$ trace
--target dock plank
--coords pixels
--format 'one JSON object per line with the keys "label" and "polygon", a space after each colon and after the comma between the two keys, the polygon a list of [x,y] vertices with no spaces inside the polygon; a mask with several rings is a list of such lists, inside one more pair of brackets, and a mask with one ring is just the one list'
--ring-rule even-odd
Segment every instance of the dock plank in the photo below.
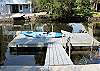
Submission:
{"label": "dock plank", "polygon": [[57,53],[56,49],[53,44],[53,49],[52,47],[54,54],[54,65],[58,64],[57,65],[59,64]]}
{"label": "dock plank", "polygon": [[66,57],[64,53],[64,51],[63,53],[61,48],[63,47],[60,47],[57,43],[59,53],[62,54],[61,56],[64,64],[68,64],[68,60],[67,62]]}
{"label": "dock plank", "polygon": [[[61,54],[64,54],[62,55],[64,62],[64,64],[73,64],[70,58],[64,49],[61,45],[58,46],[60,46],[59,50]],[[62,48],[63,48],[63,49],[62,50]]]}
{"label": "dock plank", "polygon": [[[55,45],[56,52],[58,57],[59,65],[63,65],[64,63],[60,53],[59,52],[59,47],[57,47],[57,42]],[[56,56],[55,55],[55,57],[56,57]]]}
{"label": "dock plank", "polygon": [[56,65],[66,65],[71,64],[72,66],[73,63],[69,57],[61,44],[56,42],[57,43],[49,44],[48,43],[47,53],[46,53],[45,66]]}
{"label": "dock plank", "polygon": [[49,58],[50,56],[49,61],[50,59],[49,64],[50,65],[54,65],[54,55],[52,47],[52,43],[49,48]]}
{"label": "dock plank", "polygon": [[54,65],[53,60],[53,53],[51,53],[52,51],[52,46],[53,45],[49,44],[47,50],[45,63],[47,64],[45,65]]}

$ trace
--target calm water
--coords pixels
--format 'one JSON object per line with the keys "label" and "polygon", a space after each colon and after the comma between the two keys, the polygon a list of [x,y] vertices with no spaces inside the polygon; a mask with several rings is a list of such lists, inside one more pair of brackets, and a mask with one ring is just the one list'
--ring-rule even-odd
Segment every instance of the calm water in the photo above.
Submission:
{"label": "calm water", "polygon": [[[78,27],[76,24],[72,25],[71,23],[71,26],[74,26],[73,31],[72,28],[66,23],[61,24],[63,23],[39,23],[35,24],[35,25],[30,23],[30,24],[25,25],[20,27],[16,26],[18,27],[5,26],[8,28],[6,30],[8,31],[9,29],[12,30],[16,31],[21,30],[27,30],[40,31],[44,31],[49,32],[53,31],[56,32],[60,32],[61,29],[72,32],[80,32],[80,30],[86,31],[82,25],[81,27],[80,23]],[[32,66],[37,65],[43,65],[44,61],[44,60],[41,61],[40,59],[42,55],[11,55],[9,52],[9,47],[7,50],[7,44],[5,45],[6,44],[2,44],[6,46],[4,47],[3,50],[6,49],[6,50],[1,53],[5,53],[2,55],[6,55],[1,57],[6,60],[5,61],[4,65],[34,65]],[[82,53],[77,53],[77,50],[75,54],[71,54],[71,58],[75,65],[76,64],[89,64],[93,63],[100,64],[100,59],[96,58],[95,55],[97,52],[97,51],[94,53],[92,57],[93,57],[91,61],[90,54],[91,53],[84,53],[86,54]],[[13,38],[12,36],[12,39],[8,40],[7,38],[4,39],[9,41],[7,43],[10,42]],[[6,43],[6,42],[1,41],[1,43]],[[100,49],[97,50],[100,52]],[[0,47],[2,50],[2,46]],[[0,39],[2,38],[1,36]]]}

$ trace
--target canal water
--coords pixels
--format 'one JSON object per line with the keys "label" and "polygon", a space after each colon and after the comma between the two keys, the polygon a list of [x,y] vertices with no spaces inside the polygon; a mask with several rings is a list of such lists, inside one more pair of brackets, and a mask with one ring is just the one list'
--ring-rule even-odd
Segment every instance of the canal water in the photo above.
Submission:
{"label": "canal water", "polygon": [[[6,37],[5,39],[3,36],[6,35],[8,34],[7,33],[8,32],[2,32],[1,31],[1,35],[0,39],[1,39],[0,43],[1,43],[0,45],[2,44],[2,46],[0,46],[1,51],[0,49],[1,54],[2,52],[1,56],[1,59],[4,60],[4,64],[3,64],[4,66],[17,65],[17,66],[20,65],[18,66],[30,65],[35,66],[39,65],[43,65],[44,63],[44,58],[41,59],[41,56],[43,57],[43,55],[12,55],[9,53],[9,48],[7,47],[9,42],[15,37],[13,36],[11,35],[8,36],[11,36],[10,40],[9,38],[8,40],[7,36]],[[18,27],[14,26],[10,27],[12,26],[5,26],[4,28],[8,27],[7,28],[9,29],[4,30],[9,32],[9,30],[10,28],[10,31],[13,30],[12,32],[15,31],[23,30],[24,31],[30,31],[28,30],[37,31],[41,31],[52,32],[52,31],[56,32],[60,32],[60,30],[63,30],[76,33],[79,33],[83,31],[84,32],[86,32],[86,30],[82,24],[76,23],[72,24],[71,22],[70,24],[64,23],[49,23],[51,22],[47,23],[42,23],[38,22],[40,23],[36,22],[35,24],[32,24],[30,21],[30,24],[27,24],[23,26],[16,26]],[[100,64],[100,58],[95,56],[99,55],[97,54],[99,53],[100,55],[100,49],[97,49],[99,50],[93,52],[92,57],[91,59],[90,54],[90,52],[86,51],[88,52],[83,52],[77,53],[77,51],[73,54],[71,54],[71,58],[74,63],[74,64],[78,65],[76,64]],[[2,40],[7,40],[7,42],[5,41]],[[16,33],[14,32],[14,34],[13,35]],[[3,29],[0,30],[3,30],[4,31]],[[6,34],[3,34],[5,33],[6,33]],[[5,43],[7,44],[4,44]],[[44,56],[45,58],[45,55]]]}

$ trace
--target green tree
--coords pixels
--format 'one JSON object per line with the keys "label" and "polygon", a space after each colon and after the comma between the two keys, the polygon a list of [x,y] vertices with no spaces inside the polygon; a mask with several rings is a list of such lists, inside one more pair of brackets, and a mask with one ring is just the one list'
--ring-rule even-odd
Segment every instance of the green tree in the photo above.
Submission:
{"label": "green tree", "polygon": [[92,7],[90,1],[91,0],[35,0],[37,1],[37,5],[38,5],[41,11],[45,11],[44,10],[48,12],[50,15],[55,16],[70,16],[75,15],[88,16],[92,16],[92,12],[91,14],[92,10]]}
{"label": "green tree", "polygon": [[37,4],[42,11],[44,11],[44,10],[48,12],[50,15],[55,16],[66,16],[67,14],[67,16],[70,15],[71,15],[72,6],[71,8],[71,6],[72,0],[37,0]]}
{"label": "green tree", "polygon": [[76,0],[74,3],[74,11],[76,15],[87,16],[92,16],[92,12],[91,14],[92,10],[90,0]]}
{"label": "green tree", "polygon": [[56,1],[51,1],[53,2],[47,3],[48,10],[50,15],[56,16],[61,15],[61,3]]}
{"label": "green tree", "polygon": [[47,9],[47,3],[49,3],[49,0],[36,0],[37,5],[41,11],[43,11]]}

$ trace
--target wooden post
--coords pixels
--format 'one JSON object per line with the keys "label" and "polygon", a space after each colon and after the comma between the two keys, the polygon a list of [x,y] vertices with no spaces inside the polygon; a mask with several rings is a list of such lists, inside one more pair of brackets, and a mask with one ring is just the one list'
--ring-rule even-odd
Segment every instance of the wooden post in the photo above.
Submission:
{"label": "wooden post", "polygon": [[70,56],[71,52],[71,47],[70,38],[71,38],[70,36],[67,40],[68,45],[69,49],[69,57],[71,57],[71,54]]}
{"label": "wooden post", "polygon": [[71,55],[71,47],[69,42],[69,57],[71,57],[70,53]]}
{"label": "wooden post", "polygon": [[51,24],[52,28],[52,33],[53,31],[53,24]]}
{"label": "wooden post", "polygon": [[31,31],[33,31],[33,24],[31,22]]}
{"label": "wooden post", "polygon": [[92,56],[93,46],[94,41],[93,38],[93,34],[94,30],[93,32],[94,27],[94,23],[91,25],[92,29],[92,33],[91,31],[92,36],[91,45],[91,49],[90,52],[91,50],[90,56],[91,61],[92,60]]}
{"label": "wooden post", "polygon": [[17,52],[18,48],[18,45],[16,45],[16,56],[17,54],[18,50]]}
{"label": "wooden post", "polygon": [[96,10],[97,12],[97,7],[98,3],[96,3]]}

